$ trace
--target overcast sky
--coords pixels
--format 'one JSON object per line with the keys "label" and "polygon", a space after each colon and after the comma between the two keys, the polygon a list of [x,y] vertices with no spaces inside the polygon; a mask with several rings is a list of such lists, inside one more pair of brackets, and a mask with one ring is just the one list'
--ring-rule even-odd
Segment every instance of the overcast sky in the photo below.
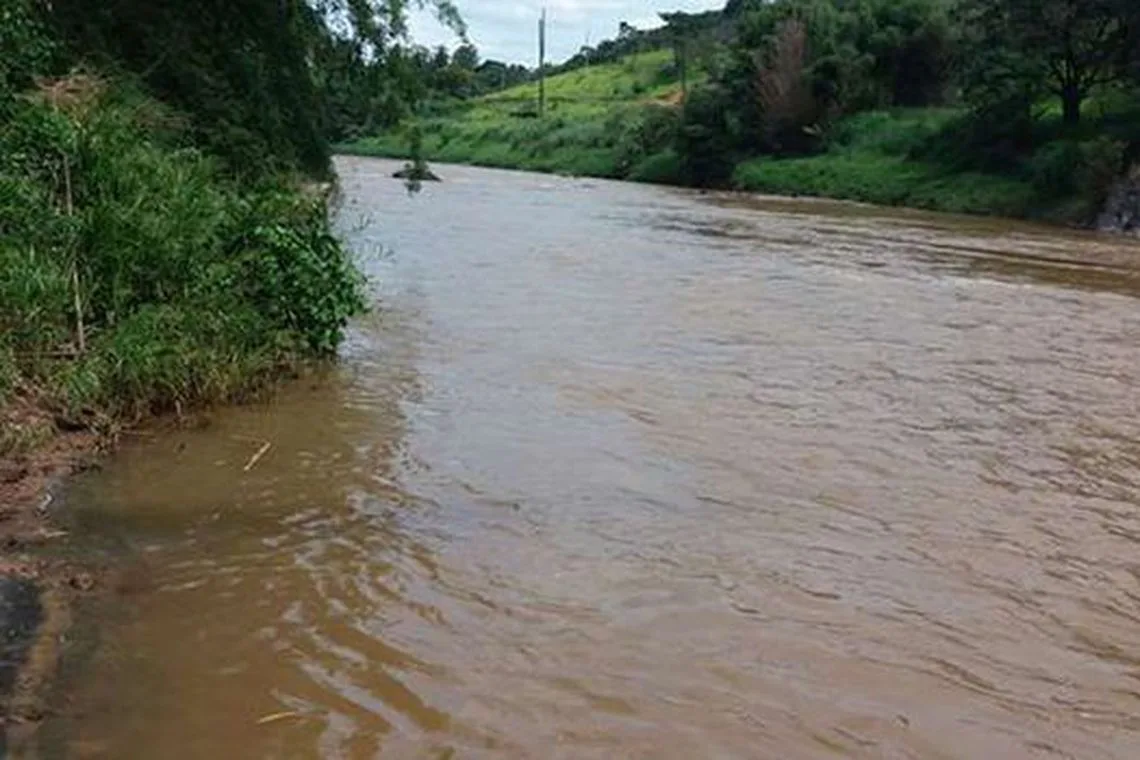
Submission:
{"label": "overcast sky", "polygon": [[[547,60],[555,64],[569,57],[588,41],[591,45],[616,36],[619,22],[626,21],[639,28],[649,28],[660,24],[657,14],[662,11],[702,11],[724,7],[724,0],[455,0],[469,28],[469,35],[484,60],[489,58],[535,66],[537,56],[536,28],[541,9],[545,4],[547,11]],[[433,46],[443,44],[453,47],[456,37],[436,23],[431,13],[421,11],[412,14],[411,31],[416,43]]]}

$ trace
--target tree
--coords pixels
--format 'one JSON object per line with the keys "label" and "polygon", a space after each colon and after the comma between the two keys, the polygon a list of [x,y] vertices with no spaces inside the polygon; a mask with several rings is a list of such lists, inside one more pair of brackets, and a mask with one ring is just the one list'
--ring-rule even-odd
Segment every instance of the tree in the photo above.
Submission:
{"label": "tree", "polygon": [[452,56],[452,64],[464,70],[473,72],[478,68],[479,62],[479,56],[477,48],[473,45],[469,43],[465,43],[456,48]]}
{"label": "tree", "polygon": [[664,21],[671,40],[674,56],[675,65],[680,78],[683,96],[687,98],[688,84],[688,74],[689,54],[693,39],[698,30],[697,18],[691,14],[681,12],[659,13],[660,18]]}
{"label": "tree", "polygon": [[1137,12],[1135,0],[969,0],[966,29],[974,28],[979,52],[984,53],[993,45],[1001,46],[1005,55],[1021,59],[1015,66],[1008,65],[981,72],[986,77],[1017,75],[1035,79],[1061,102],[1064,123],[1072,127],[1080,122],[1084,102],[1095,88],[1121,81],[1126,74],[1130,59],[1135,55]]}
{"label": "tree", "polygon": [[781,24],[769,54],[759,70],[755,85],[763,127],[765,148],[776,153],[804,153],[812,151],[818,143],[818,123],[822,114],[813,95],[805,73],[807,35],[803,23],[793,18]]}
{"label": "tree", "polygon": [[694,89],[690,97],[686,99],[682,107],[681,122],[676,141],[676,150],[681,159],[681,169],[682,179],[689,184],[702,187],[723,185],[731,175],[733,164],[733,151],[729,126],[727,122],[729,94],[715,84]]}
{"label": "tree", "polygon": [[909,107],[924,107],[941,101],[949,83],[953,50],[952,30],[946,0],[864,0],[863,5],[854,7],[854,46],[871,57],[869,76],[878,89],[877,96],[882,104]]}
{"label": "tree", "polygon": [[[261,171],[276,166],[299,167],[314,173],[327,173],[329,160],[328,135],[337,131],[328,124],[331,87],[350,84],[371,115],[400,88],[388,86],[390,54],[406,35],[406,3],[402,0],[245,0],[241,2],[164,0],[54,0],[38,4],[72,59],[135,74],[152,94],[189,116],[198,142],[221,157],[237,172]],[[462,34],[463,24],[450,0],[428,0],[440,19]]]}

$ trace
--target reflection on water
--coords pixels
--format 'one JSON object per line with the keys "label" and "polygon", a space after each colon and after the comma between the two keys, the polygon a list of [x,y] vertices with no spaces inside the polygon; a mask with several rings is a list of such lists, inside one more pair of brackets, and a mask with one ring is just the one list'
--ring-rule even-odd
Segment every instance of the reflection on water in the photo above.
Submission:
{"label": "reflection on water", "polygon": [[339,371],[292,387],[271,405],[219,413],[212,426],[134,445],[69,495],[88,542],[116,546],[134,580],[101,611],[95,653],[74,665],[66,698],[42,735],[43,756],[128,758],[619,757],[939,758],[1020,757],[1131,758],[1140,756],[1140,341],[1140,246],[1015,224],[811,201],[760,199],[450,167],[444,182],[410,198],[385,161],[343,160],[345,230],[362,253],[386,246],[391,256],[368,256],[379,308],[355,328]]}

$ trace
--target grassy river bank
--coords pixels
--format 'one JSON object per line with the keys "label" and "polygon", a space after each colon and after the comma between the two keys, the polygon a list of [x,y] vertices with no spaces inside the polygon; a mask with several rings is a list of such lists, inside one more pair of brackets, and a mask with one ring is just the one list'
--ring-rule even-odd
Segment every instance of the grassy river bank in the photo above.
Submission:
{"label": "grassy river bank", "polygon": [[[1025,218],[1069,225],[1087,224],[1094,217],[1117,170],[1119,147],[1113,138],[1130,139],[1134,105],[1124,102],[1104,102],[1091,109],[1082,136],[1058,138],[1060,113],[1040,122],[1041,146],[1019,166],[1000,171],[982,171],[955,152],[965,112],[950,107],[902,108],[866,111],[843,117],[830,126],[824,149],[814,155],[791,157],[764,155],[685,156],[683,92],[668,50],[658,50],[553,76],[547,80],[548,106],[544,116],[535,115],[536,84],[529,83],[466,101],[451,101],[437,106],[412,126],[335,145],[342,154],[407,159],[418,151],[425,160],[687,186],[711,184],[697,179],[691,165],[696,160],[724,163],[713,186],[767,194],[826,197],[947,212]],[[689,88],[700,87],[704,74],[691,75]]]}
{"label": "grassy river bank", "polygon": [[362,308],[361,277],[329,228],[325,193],[300,177],[283,174],[246,185],[229,178],[214,159],[186,145],[164,119],[165,109],[156,101],[88,76],[56,81],[19,102],[0,132],[0,485],[0,622],[12,635],[0,665],[10,740],[41,716],[40,701],[56,669],[74,598],[104,586],[100,571],[55,549],[65,535],[53,522],[53,490],[66,474],[91,465],[123,432],[154,419],[186,420],[203,407],[262,396],[278,382],[334,354],[347,319]]}
{"label": "grassy river bank", "polygon": [[[0,755],[35,729],[64,644],[74,598],[111,585],[100,569],[68,553],[66,534],[55,521],[55,488],[68,473],[90,466],[127,431],[156,419],[186,420],[212,405],[260,397],[280,382],[334,356],[347,320],[363,308],[362,277],[330,228],[327,209],[328,147],[311,128],[320,114],[302,111],[305,78],[284,87],[290,69],[252,65],[257,59],[277,54],[287,31],[277,25],[209,25],[279,36],[230,46],[187,30],[205,17],[182,18],[173,10],[133,16],[125,1],[98,18],[67,2],[45,5],[17,0],[0,13],[0,49],[15,52],[0,59],[0,627],[8,636],[0,650]],[[155,62],[125,41],[136,33],[146,45],[179,44],[238,52],[247,73],[227,80],[237,63],[220,57],[164,55]],[[266,94],[288,90],[291,98],[272,101]],[[257,110],[246,104],[261,95]]]}

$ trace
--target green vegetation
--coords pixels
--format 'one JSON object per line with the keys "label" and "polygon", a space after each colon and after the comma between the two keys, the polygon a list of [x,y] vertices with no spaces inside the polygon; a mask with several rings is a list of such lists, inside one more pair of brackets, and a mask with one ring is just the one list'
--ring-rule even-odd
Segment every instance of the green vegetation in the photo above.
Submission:
{"label": "green vegetation", "polygon": [[240,397],[304,358],[333,352],[347,318],[361,306],[357,275],[328,229],[322,199],[305,196],[284,180],[266,178],[255,187],[242,187],[226,179],[213,160],[193,149],[172,150],[147,122],[162,113],[151,100],[111,89],[89,77],[72,76],[18,105],[0,134],[0,152],[6,157],[0,172],[0,327],[4,391],[33,393],[67,420],[108,422],[201,402]]}
{"label": "green vegetation", "polygon": [[934,160],[914,157],[923,144],[958,116],[955,111],[932,109],[905,110],[864,112],[837,124],[836,136],[826,153],[802,158],[762,157],[742,162],[734,169],[733,185],[744,190],[785,195],[804,195],[849,199],[884,205],[896,205],[963,213],[1024,216],[1035,211],[1036,193],[1026,180],[949,166]]}
{"label": "green vegetation", "polygon": [[[674,106],[680,99],[680,87],[670,51],[657,50],[612,63],[577,69],[547,79],[547,114],[539,120],[535,111],[536,84],[529,83],[453,105],[439,116],[423,119],[414,126],[422,138],[422,155],[429,160],[603,177],[634,177],[665,182],[676,181],[676,161],[668,144],[676,119]],[[411,158],[411,142],[407,131],[394,130],[337,147],[345,153],[403,158]]]}
{"label": "green vegetation", "polygon": [[[580,52],[546,81],[550,108],[538,118],[533,84],[423,109],[416,120],[427,159],[784,194],[808,194],[960,212],[1036,217],[1071,223],[1090,222],[1114,184],[1140,156],[1140,4],[1125,0],[732,0],[720,14],[663,14],[666,26],[644,33],[623,24],[617,39]],[[398,128],[337,147],[345,152],[403,157],[407,140]]]}
{"label": "green vegetation", "polygon": [[[266,0],[205,6],[169,0],[108,0],[95,9],[79,0],[5,0],[0,13],[0,210],[0,457],[41,442],[53,423],[106,430],[151,414],[248,396],[310,360],[333,356],[348,319],[363,307],[362,278],[329,228],[324,187],[314,182],[331,174],[327,138],[351,118],[367,119],[385,106],[377,101],[358,114],[344,114],[327,88],[347,82],[359,87],[384,85],[393,98],[407,93],[408,79],[378,76],[396,59],[403,5],[351,0]],[[458,25],[452,6],[439,2],[440,15]]]}

